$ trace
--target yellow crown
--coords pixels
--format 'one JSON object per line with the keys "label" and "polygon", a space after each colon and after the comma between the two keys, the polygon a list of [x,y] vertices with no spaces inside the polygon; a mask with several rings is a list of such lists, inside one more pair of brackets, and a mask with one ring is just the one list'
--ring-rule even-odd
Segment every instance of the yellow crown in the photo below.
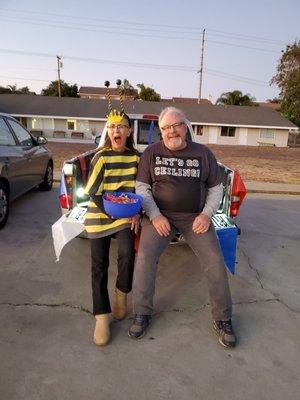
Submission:
{"label": "yellow crown", "polygon": [[107,123],[110,124],[118,124],[122,122],[124,115],[124,113],[113,109],[107,116]]}

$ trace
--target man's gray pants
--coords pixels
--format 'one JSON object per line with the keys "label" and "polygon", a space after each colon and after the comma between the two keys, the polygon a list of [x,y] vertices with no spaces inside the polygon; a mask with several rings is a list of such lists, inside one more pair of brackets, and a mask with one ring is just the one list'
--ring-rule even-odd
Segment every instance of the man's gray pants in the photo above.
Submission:
{"label": "man's gray pants", "polygon": [[230,291],[226,269],[218,240],[213,225],[205,234],[197,234],[193,232],[192,227],[193,221],[197,214],[192,214],[188,219],[185,213],[184,219],[180,214],[173,218],[168,217],[171,227],[171,232],[168,237],[160,236],[148,218],[143,225],[134,273],[133,284],[133,310],[135,314],[150,315],[153,313],[153,301],[158,260],[164,250],[175,235],[176,232],[180,232],[196,256],[200,264],[203,268],[208,287],[212,314],[214,320],[227,320],[231,318],[232,310],[232,304]]}

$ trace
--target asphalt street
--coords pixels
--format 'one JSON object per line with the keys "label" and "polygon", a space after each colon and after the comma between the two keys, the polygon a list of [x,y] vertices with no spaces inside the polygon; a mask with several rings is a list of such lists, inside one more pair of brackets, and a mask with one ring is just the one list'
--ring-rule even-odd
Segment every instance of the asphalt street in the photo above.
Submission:
{"label": "asphalt street", "polygon": [[[239,240],[237,274],[230,277],[234,307],[233,321],[238,337],[238,347],[232,351],[221,347],[212,331],[209,301],[203,274],[192,252],[185,246],[170,246],[160,260],[156,289],[156,312],[152,326],[145,338],[139,341],[131,340],[126,333],[132,319],[131,312],[125,321],[112,323],[112,342],[106,347],[96,347],[92,341],[94,322],[91,310],[89,241],[78,238],[69,243],[63,251],[60,262],[56,263],[52,243],[51,226],[60,216],[56,189],[49,193],[32,191],[12,204],[8,225],[0,233],[0,398],[4,400],[71,400],[113,399],[144,400],[160,399],[189,400],[193,399],[268,400],[293,400],[299,397],[300,355],[300,298],[299,257],[300,222],[300,196],[250,194],[243,205],[237,222],[242,232]],[[111,250],[110,290],[113,291],[116,269],[115,243]]]}

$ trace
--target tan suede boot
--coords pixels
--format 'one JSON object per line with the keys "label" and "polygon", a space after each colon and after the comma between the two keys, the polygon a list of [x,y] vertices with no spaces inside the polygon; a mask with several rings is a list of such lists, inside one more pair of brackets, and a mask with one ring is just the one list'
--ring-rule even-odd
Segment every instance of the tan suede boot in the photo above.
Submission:
{"label": "tan suede boot", "polygon": [[125,318],[127,309],[127,294],[123,292],[116,288],[115,291],[115,301],[113,307],[112,313],[114,318],[118,320],[121,320]]}
{"label": "tan suede boot", "polygon": [[99,315],[95,315],[96,323],[94,333],[93,340],[96,345],[101,346],[105,345],[109,342],[110,338],[110,332],[111,314],[97,314]]}

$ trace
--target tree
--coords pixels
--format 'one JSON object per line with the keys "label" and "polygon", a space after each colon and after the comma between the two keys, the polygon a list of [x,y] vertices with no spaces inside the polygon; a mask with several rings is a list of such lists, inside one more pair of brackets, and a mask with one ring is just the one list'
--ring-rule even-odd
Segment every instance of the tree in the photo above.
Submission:
{"label": "tree", "polygon": [[34,92],[30,92],[30,90],[28,86],[26,86],[21,88],[20,87],[19,92],[22,94],[35,94]]}
{"label": "tree", "polygon": [[135,90],[133,86],[129,81],[130,80],[124,79],[122,84],[121,85],[122,90],[126,91],[129,90]]}
{"label": "tree", "polygon": [[128,81],[130,80],[124,79],[122,84],[121,85],[121,91],[124,96],[124,97],[129,96],[137,96],[137,90],[133,88],[135,87]]}
{"label": "tree", "polygon": [[7,87],[11,92],[12,93],[16,93],[17,91],[17,85],[15,84],[13,85],[7,85]]}
{"label": "tree", "polygon": [[222,93],[220,97],[217,99],[216,104],[223,105],[228,105],[247,106],[253,106],[255,105],[254,101],[256,99],[249,94],[242,95],[244,94],[239,90],[235,90],[231,92],[226,92]]}
{"label": "tree", "polygon": [[272,98],[274,99],[268,99],[266,100],[268,103],[279,104],[281,103],[281,99],[277,97]]}
{"label": "tree", "polygon": [[138,96],[139,99],[146,101],[160,101],[161,97],[159,93],[157,93],[154,89],[150,87],[146,87],[142,82],[141,84],[137,84],[137,86],[140,90]]}
{"label": "tree", "polygon": [[282,55],[277,66],[277,74],[271,79],[271,84],[275,84],[280,88],[281,110],[285,116],[295,124],[300,127],[300,40],[299,40],[290,45],[287,45],[285,51],[282,51]]}
{"label": "tree", "polygon": [[0,86],[0,94],[10,94],[12,93],[10,89],[7,87]]}
{"label": "tree", "polygon": [[0,94],[5,94],[3,93],[12,94],[29,94],[33,95],[37,94],[35,92],[31,92],[28,86],[22,87],[18,89],[16,84],[12,85],[7,85],[7,87],[0,86]]}
{"label": "tree", "polygon": [[[77,84],[71,85],[68,84],[62,80],[60,81],[61,93],[61,97],[78,97],[78,88]],[[51,81],[51,82],[46,88],[42,89],[41,94],[45,96],[54,96],[58,97],[58,80],[54,80],[56,81]]]}

